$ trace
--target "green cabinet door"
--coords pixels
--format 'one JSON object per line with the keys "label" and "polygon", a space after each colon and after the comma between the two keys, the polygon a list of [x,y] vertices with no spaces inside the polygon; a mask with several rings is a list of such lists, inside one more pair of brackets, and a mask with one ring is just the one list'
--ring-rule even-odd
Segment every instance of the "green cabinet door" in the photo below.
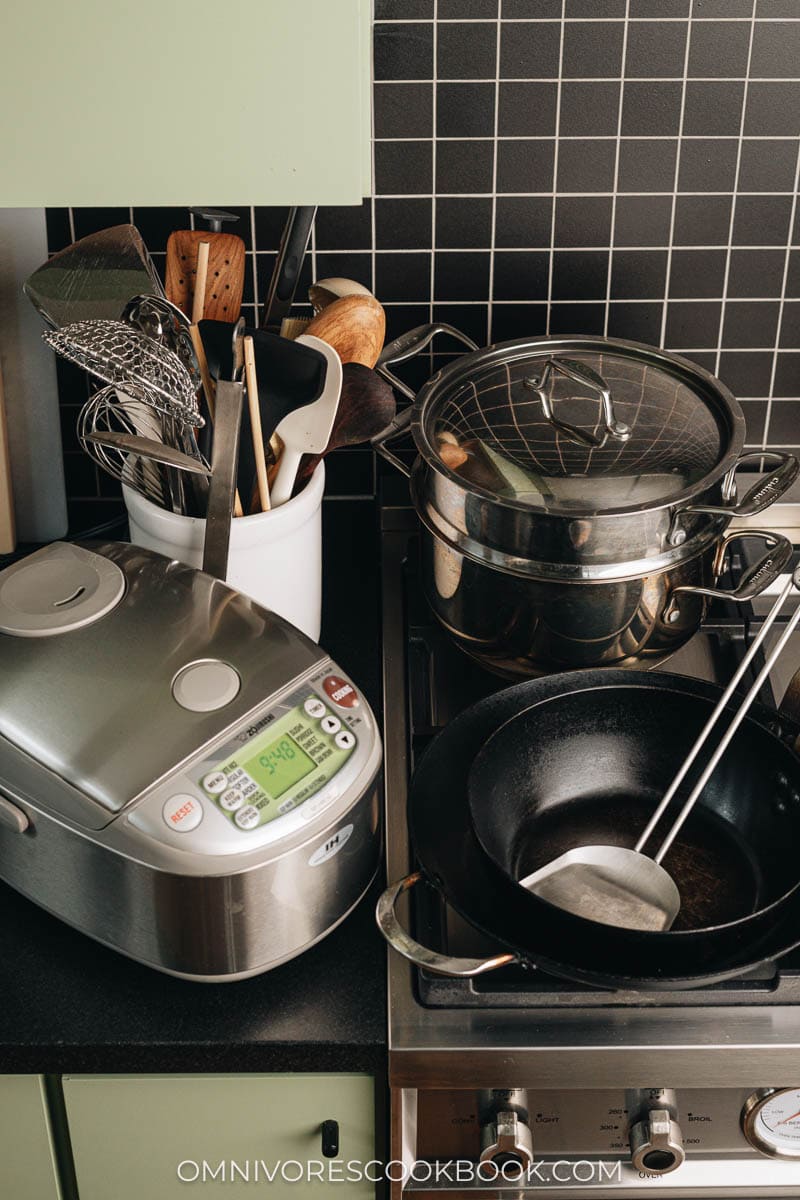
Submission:
{"label": "green cabinet door", "polygon": [[0,52],[0,207],[197,205],[306,205],[357,204],[368,191],[370,34],[371,0],[225,0],[137,0],[135,6],[96,0],[29,0],[4,6]]}
{"label": "green cabinet door", "polygon": [[61,1200],[57,1179],[51,1132],[42,1077],[29,1075],[16,1076],[0,1075],[0,1196],[15,1200]]}
{"label": "green cabinet door", "polygon": [[[274,1075],[132,1076],[64,1076],[63,1087],[80,1200],[186,1199],[194,1184],[203,1200],[267,1193],[272,1200],[325,1196],[359,1200],[375,1197],[375,1183],[352,1178],[374,1158],[374,1081],[366,1075],[278,1074]],[[323,1157],[321,1126],[328,1119],[339,1123],[339,1155],[333,1160]]]}

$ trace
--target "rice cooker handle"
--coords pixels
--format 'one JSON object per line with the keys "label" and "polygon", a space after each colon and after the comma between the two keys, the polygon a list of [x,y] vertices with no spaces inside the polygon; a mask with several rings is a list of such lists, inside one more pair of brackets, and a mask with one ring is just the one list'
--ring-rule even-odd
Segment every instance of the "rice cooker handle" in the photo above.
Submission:
{"label": "rice cooker handle", "polygon": [[392,948],[415,965],[433,972],[453,977],[466,978],[477,976],[518,961],[515,955],[508,953],[501,954],[489,959],[475,959],[455,957],[440,954],[420,944],[403,928],[396,914],[396,905],[400,896],[411,889],[423,879],[422,872],[416,872],[387,887],[379,899],[376,910],[376,921],[383,936]]}

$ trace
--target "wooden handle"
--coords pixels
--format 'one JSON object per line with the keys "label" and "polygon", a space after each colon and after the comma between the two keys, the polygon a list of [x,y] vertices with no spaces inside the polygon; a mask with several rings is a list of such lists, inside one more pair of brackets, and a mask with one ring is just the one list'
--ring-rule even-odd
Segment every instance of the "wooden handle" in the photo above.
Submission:
{"label": "wooden handle", "polygon": [[262,512],[269,511],[271,507],[267,468],[262,431],[254,353],[252,336],[243,338],[244,366],[250,419],[257,476],[259,500]]}
{"label": "wooden handle", "polygon": [[15,548],[15,531],[13,501],[11,489],[10,460],[3,390],[2,376],[0,376],[0,554],[11,554]]}
{"label": "wooden handle", "polygon": [[198,246],[197,258],[192,308],[192,325],[196,325],[204,318],[206,289],[207,283],[210,244],[206,241],[201,241]]}
{"label": "wooden handle", "polygon": [[201,335],[197,324],[190,326],[190,333],[200,372],[203,391],[209,415],[212,421],[214,417],[215,401],[215,385],[209,371],[207,359]]}
{"label": "wooden handle", "polygon": [[373,296],[351,295],[335,301],[324,308],[307,326],[305,333],[317,337],[331,345],[338,353],[343,363],[355,362],[373,368],[383,347],[385,335],[385,313],[379,302]]}

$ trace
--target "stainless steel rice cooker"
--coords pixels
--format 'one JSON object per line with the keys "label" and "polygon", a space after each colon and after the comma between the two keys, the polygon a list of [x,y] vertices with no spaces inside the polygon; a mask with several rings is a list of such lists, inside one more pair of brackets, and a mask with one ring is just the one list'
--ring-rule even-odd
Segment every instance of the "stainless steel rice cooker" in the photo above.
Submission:
{"label": "stainless steel rice cooker", "polygon": [[0,878],[43,907],[96,940],[158,970],[198,981],[228,981],[265,972],[309,948],[337,925],[361,899],[376,872],[380,855],[379,777],[381,745],[373,713],[356,686],[317,645],[281,618],[207,574],[141,548],[121,543],[76,544],[54,543],[0,573]]}

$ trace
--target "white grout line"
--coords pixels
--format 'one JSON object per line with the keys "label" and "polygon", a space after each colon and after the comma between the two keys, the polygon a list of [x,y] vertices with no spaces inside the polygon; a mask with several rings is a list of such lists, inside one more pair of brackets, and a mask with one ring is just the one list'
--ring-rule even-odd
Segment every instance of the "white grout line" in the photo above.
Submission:
{"label": "white grout line", "polygon": [[[561,82],[589,84],[622,82],[623,76],[574,76],[566,75],[561,78]],[[560,81],[558,76],[512,77],[501,76],[501,82],[529,84],[556,84]],[[625,82],[650,84],[668,82],[683,83],[683,76],[627,76]],[[451,84],[492,84],[493,76],[478,76],[466,78],[459,76],[445,76],[437,82]],[[716,76],[709,77],[687,76],[687,80],[692,83],[744,83],[747,77],[739,75],[726,77]],[[768,83],[780,86],[785,83],[800,83],[800,76],[752,76],[749,82]],[[385,79],[377,80],[375,85],[413,85],[430,84],[431,80],[416,78],[399,80]],[[696,137],[712,136],[735,138],[737,135],[690,135]],[[604,135],[611,138],[615,135]]]}
{"label": "white grout line", "polygon": [[626,81],[624,75],[627,56],[627,47],[629,27],[630,0],[626,0],[625,9],[625,24],[623,28],[623,38],[621,52],[621,68],[622,74],[618,102],[617,135],[615,149],[614,173],[610,227],[610,243],[607,268],[607,280],[603,334],[607,337],[609,325],[616,227],[616,219],[623,114]]}
{"label": "white grout line", "polygon": [[[561,10],[559,52],[559,79],[557,84],[553,175],[553,184],[554,192],[558,185],[559,142],[562,92],[561,77],[563,70],[565,36],[566,0],[562,0]],[[549,251],[547,298],[545,334],[550,335],[553,293],[556,217],[557,201],[554,193],[552,205],[550,246]]]}
{"label": "white grout line", "polygon": [[[438,0],[433,0],[432,59],[433,86],[432,93],[432,125],[433,135],[431,151],[432,158],[431,167],[432,176],[431,235],[430,272],[429,322],[433,323],[434,317],[436,248],[437,186],[436,176],[437,166],[437,98],[438,66],[437,62],[438,46],[437,26],[438,16]],[[432,359],[432,348],[429,353]]]}
{"label": "white grout line", "polygon": [[763,446],[766,447],[772,409],[772,405],[775,401],[774,392],[779,353],[790,352],[780,346],[781,330],[785,306],[787,283],[792,251],[792,245],[794,226],[798,209],[797,198],[798,187],[800,187],[800,138],[798,144],[798,153],[795,171],[795,183],[794,196],[790,216],[789,235],[787,241],[778,316],[778,321],[773,350],[773,360],[770,378],[769,393],[765,422]]}
{"label": "white grout line", "polygon": [[666,343],[666,335],[669,300],[669,294],[677,205],[679,177],[681,162],[681,146],[685,113],[688,72],[692,32],[692,24],[691,19],[688,24],[684,58],[683,79],[674,174],[667,259],[661,329],[659,344],[663,347]]}
{"label": "white grout line", "polygon": [[497,0],[496,45],[496,76],[494,86],[494,123],[492,177],[491,223],[491,238],[489,268],[487,322],[486,340],[488,345],[493,342],[493,306],[496,239],[498,150],[500,83],[502,0]]}
{"label": "white grout line", "polygon": [[[730,220],[722,290],[722,300],[720,313],[715,374],[719,376],[722,350],[726,308],[726,301],[729,284],[738,188],[740,181],[742,153],[748,96],[749,81],[746,77],[743,91],[734,180],[735,180],[734,191],[732,195]],[[751,19],[748,44],[747,65],[747,76],[749,74],[753,51],[756,11],[758,0],[752,0]]]}
{"label": "white grout line", "polygon": [[[739,24],[749,21],[750,17],[710,17],[692,16],[688,14],[678,17],[644,17],[636,16],[630,18],[631,22],[637,24],[660,23],[688,23],[689,19],[696,23]],[[492,19],[487,17],[469,18],[463,17],[457,18],[419,18],[377,18],[375,25],[430,24],[435,20],[442,24],[490,24]],[[530,25],[557,24],[559,19],[555,17],[502,17],[501,20],[508,24]],[[564,18],[568,24],[590,23],[594,24],[623,23],[625,17],[593,17],[568,17]],[[797,24],[799,17],[757,17],[759,22],[765,24]]]}

